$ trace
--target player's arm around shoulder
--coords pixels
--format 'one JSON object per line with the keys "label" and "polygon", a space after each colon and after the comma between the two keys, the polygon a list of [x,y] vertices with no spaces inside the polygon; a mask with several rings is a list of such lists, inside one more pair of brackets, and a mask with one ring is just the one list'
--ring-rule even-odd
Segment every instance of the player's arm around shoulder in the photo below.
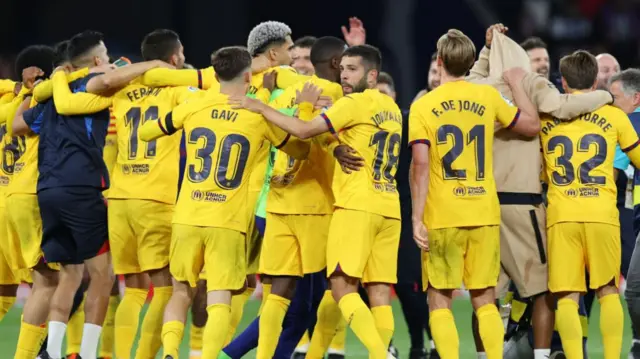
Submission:
{"label": "player's arm around shoulder", "polygon": [[495,88],[492,88],[495,101],[497,119],[504,127],[522,135],[532,137],[537,135],[540,131],[541,127],[539,115],[537,109],[531,100],[527,95],[523,85],[523,80],[526,73],[522,68],[513,68],[504,72],[503,76],[505,81],[510,86],[516,107],[512,106]]}
{"label": "player's arm around shoulder", "polygon": [[[324,115],[318,115],[310,121],[304,121],[297,117],[293,116],[288,116],[256,99],[252,99],[247,96],[230,97],[230,103],[234,109],[243,108],[262,115],[266,120],[290,134],[304,140],[320,134],[329,131],[329,126],[325,120]],[[306,83],[301,94],[302,97],[298,97],[298,102],[302,103],[307,102],[311,104],[315,104],[319,98],[320,90],[316,87]]]}
{"label": "player's arm around shoulder", "polygon": [[111,94],[130,83],[134,79],[142,75],[149,70],[160,67],[168,68],[172,68],[174,67],[162,61],[154,60],[129,65],[114,69],[97,76],[92,77],[86,84],[86,92],[99,95]]}
{"label": "player's arm around shoulder", "polygon": [[95,113],[106,109],[112,105],[112,98],[92,94],[81,91],[74,93],[70,89],[65,71],[56,71],[51,78],[53,89],[53,98],[56,109],[59,114],[66,115],[78,115]]}
{"label": "player's arm around shoulder", "polygon": [[163,136],[168,136],[172,135],[182,128],[183,128],[185,121],[189,118],[193,111],[194,104],[191,102],[185,102],[175,107],[164,116],[156,120],[147,121],[139,128],[138,137],[143,141],[147,142],[152,141]]}

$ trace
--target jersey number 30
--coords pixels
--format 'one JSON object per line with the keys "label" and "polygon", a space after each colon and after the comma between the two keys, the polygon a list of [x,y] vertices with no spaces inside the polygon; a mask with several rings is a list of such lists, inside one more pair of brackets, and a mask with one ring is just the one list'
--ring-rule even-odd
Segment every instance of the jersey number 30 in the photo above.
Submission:
{"label": "jersey number 30", "polygon": [[[588,152],[592,145],[596,147],[596,152],[594,156],[585,161],[578,167],[580,183],[590,185],[604,185],[607,179],[603,176],[591,176],[590,172],[597,167],[604,163],[607,155],[607,142],[603,136],[596,134],[587,134],[579,139],[577,149],[578,152]],[[547,154],[553,154],[559,146],[562,150],[562,154],[556,158],[555,165],[563,169],[564,174],[554,170],[551,179],[555,185],[564,186],[571,184],[575,179],[575,170],[571,160],[574,153],[574,145],[570,138],[566,136],[559,135],[551,138],[547,144]]]}
{"label": "jersey number 30", "polygon": [[[228,190],[236,189],[240,186],[247,163],[250,151],[250,142],[245,136],[238,134],[228,134],[222,138],[219,148],[217,152],[219,154],[215,166],[215,172],[214,179],[220,188]],[[212,156],[216,148],[217,142],[217,137],[212,129],[200,127],[192,130],[187,137],[188,144],[196,145],[199,141],[203,141],[203,146],[196,151],[196,158],[201,163],[200,167],[193,164],[188,165],[187,176],[192,183],[199,183],[208,179],[214,166],[213,160]]]}

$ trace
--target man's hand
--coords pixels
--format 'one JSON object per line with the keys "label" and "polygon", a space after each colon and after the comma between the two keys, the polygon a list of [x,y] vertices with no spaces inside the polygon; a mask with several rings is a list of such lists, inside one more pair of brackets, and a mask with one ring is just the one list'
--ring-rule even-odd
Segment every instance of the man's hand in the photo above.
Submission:
{"label": "man's hand", "polygon": [[331,97],[327,96],[320,96],[314,107],[317,110],[331,107],[333,104]]}
{"label": "man's hand", "polygon": [[495,30],[503,34],[507,32],[509,28],[500,23],[492,25],[487,29],[485,37],[485,47],[490,48],[492,43],[493,35],[493,31]]}
{"label": "man's hand", "polygon": [[268,71],[270,72],[266,72],[263,76],[263,87],[267,89],[271,92],[276,88],[277,76],[277,72],[275,71]]}
{"label": "man's hand", "polygon": [[247,96],[243,95],[244,96],[234,96],[230,97],[228,102],[232,107],[234,109],[245,109],[255,113],[261,113],[266,105],[262,102],[256,99],[253,99]]}
{"label": "man's hand", "polygon": [[519,67],[513,67],[503,72],[503,78],[505,81],[510,87],[518,85],[523,79],[526,74],[526,72],[523,68]]}
{"label": "man's hand", "polygon": [[40,68],[33,66],[32,66],[24,69],[23,68],[22,75],[22,81],[23,85],[27,87],[28,89],[32,89],[34,84],[37,77],[45,75],[44,74],[44,73]]}
{"label": "man's hand", "polygon": [[429,251],[429,247],[428,234],[427,230],[422,220],[417,220],[413,219],[413,236],[414,240],[420,249],[424,251]]}
{"label": "man's hand", "polygon": [[364,163],[364,159],[357,155],[357,153],[354,149],[347,145],[342,144],[337,146],[334,150],[333,154],[339,163],[343,171],[348,174],[352,173],[352,171],[359,171]]}
{"label": "man's hand", "polygon": [[322,91],[319,87],[307,82],[303,87],[302,91],[296,91],[296,103],[299,104],[306,102],[310,103],[315,106],[319,98]]}
{"label": "man's hand", "polygon": [[349,20],[349,30],[346,26],[342,26],[341,29],[346,43],[350,46],[364,45],[366,42],[366,32],[362,21],[356,17],[351,17]]}
{"label": "man's hand", "polygon": [[22,88],[22,82],[16,82],[13,91],[16,96],[19,94]]}

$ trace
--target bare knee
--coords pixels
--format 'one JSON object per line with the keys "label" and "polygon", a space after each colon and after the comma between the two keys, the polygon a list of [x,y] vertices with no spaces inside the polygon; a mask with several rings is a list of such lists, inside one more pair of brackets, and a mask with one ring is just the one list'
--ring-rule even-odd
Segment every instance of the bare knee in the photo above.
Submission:
{"label": "bare knee", "polygon": [[112,287],[115,277],[111,263],[111,258],[109,253],[105,253],[86,261],[86,265],[90,279],[90,285],[93,286],[98,286],[96,285],[104,286],[110,290]]}
{"label": "bare knee", "polygon": [[494,286],[489,288],[479,289],[470,290],[471,302],[474,309],[476,310],[486,305],[491,304],[495,304],[495,290]]}
{"label": "bare knee", "polygon": [[135,273],[131,274],[124,274],[124,280],[126,288],[133,288],[147,290],[149,287],[150,282],[149,277],[146,273]]}
{"label": "bare knee", "polygon": [[359,279],[350,277],[342,273],[335,273],[330,276],[331,289],[334,300],[338,303],[346,294],[356,293],[358,289]]}
{"label": "bare knee", "polygon": [[390,305],[391,288],[390,284],[384,283],[369,283],[366,287],[371,307]]}
{"label": "bare knee", "polygon": [[167,267],[151,270],[148,273],[151,283],[156,287],[164,287],[171,286],[171,277],[168,265]]}
{"label": "bare knee", "polygon": [[453,294],[453,290],[449,289],[437,289],[430,286],[427,291],[427,294],[430,312],[440,309],[451,309],[451,305]]}
{"label": "bare knee", "polygon": [[272,284],[271,293],[287,299],[293,298],[295,291],[297,280],[293,277],[287,277],[284,276],[280,277],[273,277]]}

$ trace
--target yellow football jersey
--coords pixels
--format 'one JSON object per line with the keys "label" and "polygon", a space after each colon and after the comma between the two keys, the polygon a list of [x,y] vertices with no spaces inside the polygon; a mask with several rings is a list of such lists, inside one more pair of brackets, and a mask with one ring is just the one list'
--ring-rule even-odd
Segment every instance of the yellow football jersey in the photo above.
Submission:
{"label": "yellow football jersey", "polygon": [[505,100],[496,89],[488,85],[473,84],[465,81],[456,81],[444,84],[420,98],[411,106],[409,120],[409,144],[424,143],[429,144],[429,158],[430,170],[429,185],[424,217],[425,225],[430,229],[493,225],[500,224],[500,210],[493,172],[493,160],[492,149],[496,120],[506,127],[514,126],[520,111]]}
{"label": "yellow football jersey", "polygon": [[[14,146],[17,146],[17,156],[13,165],[13,173],[10,186],[7,189],[6,195],[17,193],[24,194],[36,194],[38,174],[38,156],[39,136],[34,134],[28,134],[30,135],[14,137],[12,141]],[[38,104],[33,97],[30,104],[31,108]],[[12,125],[13,120],[9,120],[6,125]],[[13,113],[18,110],[17,107]]]}
{"label": "yellow football jersey", "polygon": [[18,144],[18,138],[15,138],[8,135],[7,130],[6,123],[0,124],[0,144],[2,152],[2,157],[0,160],[0,207],[5,207],[6,203],[7,190],[10,185],[14,169],[15,161],[19,157]]}
{"label": "yellow football jersey", "polygon": [[569,122],[565,122],[546,116],[542,118],[541,140],[546,173],[549,180],[547,222],[548,227],[560,222],[597,222],[619,226],[619,215],[616,205],[617,192],[614,177],[614,166],[616,143],[628,154],[634,164],[640,163],[638,156],[640,149],[638,145],[638,136],[626,114],[617,108],[607,105],[593,112],[584,114]]}
{"label": "yellow football jersey", "polygon": [[116,120],[117,156],[116,164],[112,172],[111,187],[109,191],[109,198],[154,200],[163,203],[174,204],[177,196],[177,187],[179,172],[179,159],[180,133],[148,142],[140,141],[139,136],[139,129],[145,122],[159,119],[188,98],[201,96],[205,93],[193,87],[149,87],[142,85],[138,78],[113,96],[113,114]]}
{"label": "yellow football jersey", "polygon": [[[186,141],[186,162],[184,179],[174,214],[173,223],[197,226],[226,228],[245,233],[248,226],[248,219],[246,210],[249,174],[253,172],[258,150],[266,139],[278,147],[285,145],[290,136],[278,128],[269,124],[261,115],[244,110],[233,110],[228,103],[228,96],[220,93],[209,95],[203,99],[188,102],[176,107],[169,115],[157,122],[163,134],[171,134],[180,129],[184,129]],[[151,127],[147,125],[145,132]],[[150,138],[146,135],[142,138]]]}
{"label": "yellow football jersey", "polygon": [[368,89],[361,93],[355,93],[343,97],[322,114],[332,134],[338,134],[340,142],[350,146],[364,159],[365,165],[358,171],[349,174],[337,169],[334,174],[333,187],[336,207],[364,211],[392,218],[400,218],[399,198],[395,178],[400,152],[402,129],[402,113],[392,98],[375,90]]}
{"label": "yellow football jersey", "polygon": [[[335,160],[333,156],[321,142],[322,135],[311,143],[312,148],[307,160],[297,160],[281,151],[277,152],[271,179],[270,189],[267,199],[267,211],[272,213],[289,214],[333,214],[333,202],[332,181],[335,165]],[[296,108],[296,91],[301,91],[306,83],[311,83],[322,89],[322,96],[329,96],[335,104],[343,96],[342,85],[314,76],[309,81],[301,82],[290,87],[269,105],[277,109]],[[312,118],[320,114],[320,109],[313,114]]]}
{"label": "yellow football jersey", "polygon": [[[308,76],[299,75],[291,66],[280,66],[271,68],[263,72],[257,73],[252,76],[251,84],[247,94],[259,95],[259,91],[263,89],[263,84],[264,74],[271,71],[276,71],[278,75],[276,79],[278,88],[285,88],[299,82],[307,80]],[[266,140],[259,150],[256,157],[256,167],[251,175],[249,189],[251,191],[260,192],[265,184],[265,176],[268,165],[268,158],[270,151],[270,143]],[[258,99],[265,100],[265,99],[258,96]]]}
{"label": "yellow football jersey", "polygon": [[202,69],[176,69],[158,68],[147,71],[141,78],[141,84],[151,87],[176,86],[190,86],[205,90],[210,90],[219,93],[220,85],[215,76],[215,72],[212,66]]}

